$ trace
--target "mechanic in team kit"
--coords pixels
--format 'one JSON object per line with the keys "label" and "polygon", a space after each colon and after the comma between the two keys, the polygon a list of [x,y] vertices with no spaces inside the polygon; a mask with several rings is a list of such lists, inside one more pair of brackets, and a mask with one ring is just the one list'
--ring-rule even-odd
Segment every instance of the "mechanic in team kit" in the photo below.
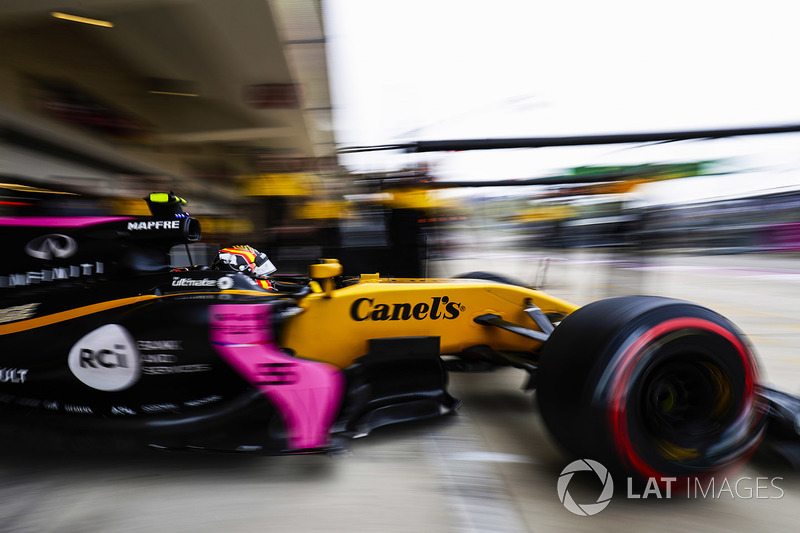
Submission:
{"label": "mechanic in team kit", "polygon": [[211,269],[216,270],[240,272],[250,275],[263,288],[270,290],[275,290],[276,288],[268,276],[276,271],[277,269],[265,253],[261,252],[250,246],[246,245],[237,245],[220,249],[211,264]]}

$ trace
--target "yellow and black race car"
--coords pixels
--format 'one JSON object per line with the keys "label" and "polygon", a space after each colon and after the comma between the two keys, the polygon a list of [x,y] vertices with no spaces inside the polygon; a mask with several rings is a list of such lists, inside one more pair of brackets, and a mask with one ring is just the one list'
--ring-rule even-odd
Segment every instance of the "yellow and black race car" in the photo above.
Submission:
{"label": "yellow and black race car", "polygon": [[362,435],[385,424],[448,414],[460,405],[447,391],[448,372],[512,365],[528,373],[547,427],[567,451],[611,465],[613,471],[642,479],[705,476],[749,457],[763,437],[772,400],[760,385],[755,357],[745,337],[721,315],[692,303],[657,297],[626,297],[600,301],[580,308],[545,293],[482,272],[455,279],[390,279],[372,273],[345,279],[339,262],[329,259],[309,267],[308,277],[275,282],[276,290],[266,290],[246,274],[197,267],[175,270],[170,263],[170,248],[200,239],[200,224],[181,209],[181,200],[170,194],[154,194],[147,198],[152,217],[0,217],[5,251],[0,264],[0,423],[63,436],[84,436],[165,448],[288,453],[331,451],[338,437]]}

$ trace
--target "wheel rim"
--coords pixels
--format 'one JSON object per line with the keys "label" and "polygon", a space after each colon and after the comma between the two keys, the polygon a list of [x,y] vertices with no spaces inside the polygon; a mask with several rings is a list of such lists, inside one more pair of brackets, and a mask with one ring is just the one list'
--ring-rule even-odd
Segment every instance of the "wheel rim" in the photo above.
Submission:
{"label": "wheel rim", "polygon": [[644,381],[642,399],[640,405],[643,425],[664,458],[679,461],[686,461],[698,457],[703,449],[713,444],[723,432],[733,417],[734,399],[733,384],[717,363],[698,354],[689,354],[670,358],[651,369]]}
{"label": "wheel rim", "polygon": [[623,354],[616,369],[618,376],[612,387],[609,415],[617,452],[624,463],[644,477],[658,477],[668,474],[686,475],[717,468],[746,452],[751,443],[757,442],[752,433],[759,424],[759,417],[754,404],[753,384],[757,378],[755,363],[751,352],[738,337],[718,324],[695,318],[680,318],[664,322],[644,333]]}

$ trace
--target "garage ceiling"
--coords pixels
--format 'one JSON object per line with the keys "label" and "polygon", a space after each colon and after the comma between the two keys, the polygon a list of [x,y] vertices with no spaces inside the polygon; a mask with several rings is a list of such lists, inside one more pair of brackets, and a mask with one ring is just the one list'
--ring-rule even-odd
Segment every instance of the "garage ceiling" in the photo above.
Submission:
{"label": "garage ceiling", "polygon": [[[307,158],[331,157],[335,154],[321,0],[3,0],[0,4],[0,30],[8,36],[16,33],[22,42],[38,35],[46,45],[45,53],[68,66],[69,58],[58,57],[59,44],[68,41],[94,51],[97,61],[112,63],[115,71],[125,72],[132,82],[125,87],[109,87],[111,102],[121,102],[141,93],[138,109],[146,111],[143,116],[154,124],[156,141],[171,145],[210,143],[247,150],[279,153]],[[277,89],[296,86],[296,101],[292,107],[255,106],[252,98]],[[113,22],[114,28],[100,28],[53,19],[50,15],[53,10]],[[198,96],[155,95],[147,91],[166,87]],[[74,79],[81,80],[80,64],[75,65]]]}

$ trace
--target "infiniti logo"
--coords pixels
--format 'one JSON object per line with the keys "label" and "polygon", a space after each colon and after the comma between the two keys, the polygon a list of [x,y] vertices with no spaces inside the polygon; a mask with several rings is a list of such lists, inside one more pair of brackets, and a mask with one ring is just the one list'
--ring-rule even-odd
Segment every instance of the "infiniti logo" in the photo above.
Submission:
{"label": "infiniti logo", "polygon": [[77,250],[77,244],[75,240],[67,235],[59,234],[48,234],[39,237],[29,242],[25,247],[25,252],[29,255],[35,258],[47,260],[51,260],[54,258],[67,258],[75,254]]}

